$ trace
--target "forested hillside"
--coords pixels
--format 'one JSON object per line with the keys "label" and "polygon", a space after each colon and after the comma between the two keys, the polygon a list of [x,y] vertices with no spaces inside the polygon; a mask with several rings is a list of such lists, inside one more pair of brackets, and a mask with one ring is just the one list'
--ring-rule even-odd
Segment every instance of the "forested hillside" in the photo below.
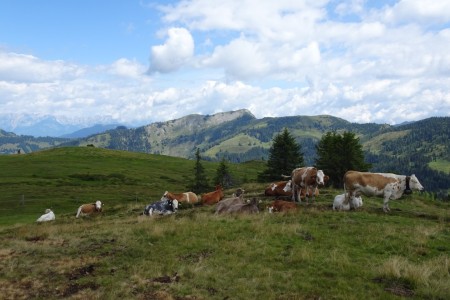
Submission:
{"label": "forested hillside", "polygon": [[326,132],[352,132],[358,137],[364,151],[366,159],[373,166],[371,171],[390,172],[405,174],[416,173],[428,190],[447,195],[450,181],[450,136],[450,117],[436,117],[398,126],[371,123],[363,124],[352,123],[342,119],[327,115],[319,116],[298,116],[256,119],[247,109],[210,115],[191,115],[178,119],[165,122],[160,122],[137,128],[120,127],[82,139],[67,140],[52,138],[35,138],[15,135],[11,133],[0,132],[0,148],[3,153],[16,153],[18,148],[28,152],[56,146],[92,146],[104,148],[173,156],[193,159],[197,148],[199,148],[202,159],[218,161],[223,158],[231,162],[242,162],[252,160],[266,160],[275,135],[287,128],[301,147],[306,165],[314,165],[316,157],[316,145]]}

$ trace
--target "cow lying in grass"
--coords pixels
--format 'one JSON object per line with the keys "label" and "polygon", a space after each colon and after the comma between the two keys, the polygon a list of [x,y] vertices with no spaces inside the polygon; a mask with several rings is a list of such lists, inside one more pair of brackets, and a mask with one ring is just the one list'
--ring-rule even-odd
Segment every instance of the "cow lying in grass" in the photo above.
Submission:
{"label": "cow lying in grass", "polygon": [[94,203],[88,204],[84,204],[79,207],[77,212],[76,217],[77,219],[81,214],[81,216],[86,215],[90,215],[94,213],[98,213],[102,212],[102,202],[98,200]]}
{"label": "cow lying in grass", "polygon": [[350,210],[351,206],[356,209],[357,208],[362,206],[363,204],[362,198],[360,196],[356,196],[352,197],[353,198],[348,201],[352,201],[352,205],[349,204],[351,203],[345,203],[345,199],[346,195],[345,194],[342,194],[335,196],[333,204],[333,210],[342,210],[346,211]]}
{"label": "cow lying in grass", "polygon": [[177,193],[172,193],[168,191],[166,191],[160,200],[162,201],[167,200],[177,200],[179,204],[180,204],[184,203],[194,205],[192,204],[197,204],[199,201],[198,197],[195,193],[191,192]]}
{"label": "cow lying in grass", "polygon": [[232,205],[227,208],[227,209],[223,211],[223,213],[232,214],[236,214],[234,213],[241,214],[241,213],[246,214],[259,213],[259,209],[258,206],[259,200],[256,198],[252,198],[248,203],[244,203]]}
{"label": "cow lying in grass", "polygon": [[276,200],[267,206],[269,213],[278,212],[284,212],[293,211],[297,211],[298,207],[296,203],[289,201],[280,200]]}
{"label": "cow lying in grass", "polygon": [[178,200],[175,200],[168,199],[164,200],[158,201],[152,204],[147,205],[144,210],[143,214],[148,216],[152,216],[154,214],[164,215],[171,214],[176,212],[178,208]]}
{"label": "cow lying in grass", "polygon": [[231,206],[239,204],[244,204],[245,202],[243,198],[243,194],[239,195],[241,196],[228,198],[222,200],[217,204],[215,214],[218,214],[225,213],[227,209]]}
{"label": "cow lying in grass", "polygon": [[45,212],[45,214],[40,217],[35,221],[38,222],[44,222],[51,221],[55,220],[55,215],[52,210],[48,209],[46,209]]}
{"label": "cow lying in grass", "polygon": [[223,189],[221,185],[217,185],[215,191],[207,193],[201,195],[201,198],[202,204],[207,205],[213,205],[217,203],[224,198],[224,196]]}

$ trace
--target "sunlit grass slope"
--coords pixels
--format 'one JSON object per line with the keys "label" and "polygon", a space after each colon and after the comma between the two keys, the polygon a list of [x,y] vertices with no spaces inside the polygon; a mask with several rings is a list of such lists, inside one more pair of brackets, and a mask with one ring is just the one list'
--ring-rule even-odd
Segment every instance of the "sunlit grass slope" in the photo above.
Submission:
{"label": "sunlit grass slope", "polygon": [[[160,199],[163,193],[167,190],[175,192],[183,192],[187,190],[187,186],[192,179],[195,161],[160,155],[154,155],[89,147],[58,148],[22,155],[8,155],[0,156],[0,220],[0,224],[5,224],[11,221],[29,221],[48,207],[59,213],[75,212],[80,204],[93,202],[98,199],[107,205],[134,203],[149,203]],[[262,166],[262,162],[248,162],[244,164],[228,164],[229,168],[236,182],[247,181],[254,181]],[[202,161],[208,179],[212,181],[219,163]],[[20,211],[20,217],[15,214]]]}
{"label": "sunlit grass slope", "polygon": [[[262,165],[257,162],[230,166],[246,192],[246,198],[256,197],[261,200],[259,214],[246,216],[214,215],[214,207],[198,206],[180,209],[175,215],[147,217],[141,216],[144,204],[157,199],[167,189],[181,190],[192,171],[194,162],[175,158],[88,148],[57,149],[21,156],[0,157],[1,174],[0,275],[0,298],[11,299],[342,299],[400,299],[407,296],[416,299],[450,299],[450,248],[449,203],[437,201],[426,194],[415,193],[390,203],[391,213],[382,212],[382,199],[364,197],[364,206],[356,211],[336,212],[331,209],[334,196],[342,191],[324,187],[313,205],[299,204],[299,212],[288,214],[269,214],[264,207],[273,199],[263,196],[264,184],[253,181]],[[100,215],[75,219],[75,211],[80,203],[92,201],[98,198],[105,202],[104,212]],[[49,206],[56,212],[56,221],[36,225],[35,220]],[[209,177],[214,174],[217,164],[204,163]],[[26,200],[22,203],[16,203],[23,193]]]}

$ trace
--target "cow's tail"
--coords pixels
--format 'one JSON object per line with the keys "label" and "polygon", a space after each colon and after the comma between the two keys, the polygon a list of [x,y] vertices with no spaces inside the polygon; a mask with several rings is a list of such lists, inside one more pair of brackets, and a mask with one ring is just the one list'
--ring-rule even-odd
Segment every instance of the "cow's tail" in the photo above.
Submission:
{"label": "cow's tail", "polygon": [[81,205],[78,209],[76,216],[76,218],[78,218],[81,212],[82,208],[82,207]]}

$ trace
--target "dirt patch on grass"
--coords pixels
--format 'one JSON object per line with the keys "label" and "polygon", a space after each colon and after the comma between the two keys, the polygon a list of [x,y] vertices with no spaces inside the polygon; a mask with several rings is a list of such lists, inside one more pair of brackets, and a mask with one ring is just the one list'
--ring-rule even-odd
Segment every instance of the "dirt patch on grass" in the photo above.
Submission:
{"label": "dirt patch on grass", "polygon": [[83,277],[93,275],[95,268],[94,264],[90,264],[76,269],[69,273],[67,276],[69,280],[76,280]]}
{"label": "dirt patch on grass", "polygon": [[99,285],[95,283],[91,282],[82,284],[75,283],[71,283],[68,285],[67,285],[62,294],[62,297],[66,298],[67,297],[71,296],[78,293],[83,290],[88,289],[95,291],[96,290],[99,288]]}
{"label": "dirt patch on grass", "polygon": [[179,259],[183,261],[188,261],[194,263],[196,263],[204,259],[209,257],[212,253],[212,251],[207,249],[197,252],[188,254],[180,256]]}
{"label": "dirt patch on grass", "polygon": [[383,284],[385,286],[384,290],[398,296],[407,297],[412,297],[416,294],[415,293],[413,289],[409,284],[396,280],[394,280],[382,277],[378,277],[373,279],[374,282]]}

